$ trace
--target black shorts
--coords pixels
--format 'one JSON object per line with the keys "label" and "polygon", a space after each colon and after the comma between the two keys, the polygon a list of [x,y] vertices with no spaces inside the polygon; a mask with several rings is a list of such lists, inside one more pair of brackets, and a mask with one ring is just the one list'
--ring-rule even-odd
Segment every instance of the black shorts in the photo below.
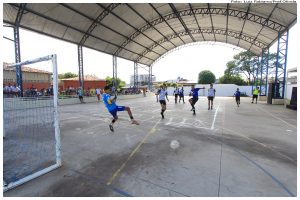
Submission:
{"label": "black shorts", "polygon": [[192,103],[195,104],[198,100],[198,98],[192,98]]}
{"label": "black shorts", "polygon": [[209,100],[213,101],[214,97],[210,96],[208,96],[208,100]]}
{"label": "black shorts", "polygon": [[164,100],[159,100],[160,104],[162,105],[166,105],[166,101]]}
{"label": "black shorts", "polygon": [[253,95],[253,100],[254,98],[257,99],[258,97],[258,95]]}
{"label": "black shorts", "polygon": [[240,101],[240,96],[237,96],[235,97],[236,101]]}

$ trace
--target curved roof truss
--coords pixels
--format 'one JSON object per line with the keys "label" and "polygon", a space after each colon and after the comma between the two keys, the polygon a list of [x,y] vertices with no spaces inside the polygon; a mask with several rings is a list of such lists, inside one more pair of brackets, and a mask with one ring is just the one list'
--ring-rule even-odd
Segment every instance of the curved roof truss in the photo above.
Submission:
{"label": "curved roof truss", "polygon": [[252,4],[242,3],[167,3],[95,3],[28,3],[24,4],[8,3],[3,5],[3,19],[5,23],[20,27],[82,46],[144,64],[150,65],[167,52],[180,46],[201,41],[210,41],[228,43],[247,50],[259,55],[263,49],[269,47],[277,40],[278,32],[284,32],[297,22],[297,8],[296,3],[256,3]]}

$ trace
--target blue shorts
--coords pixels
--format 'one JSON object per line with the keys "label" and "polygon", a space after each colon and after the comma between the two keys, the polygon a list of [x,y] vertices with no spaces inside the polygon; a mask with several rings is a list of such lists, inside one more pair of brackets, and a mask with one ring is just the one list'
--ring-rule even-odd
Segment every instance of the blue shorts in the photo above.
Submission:
{"label": "blue shorts", "polygon": [[118,106],[113,110],[109,111],[114,118],[118,117],[117,116],[117,111],[124,111],[125,110],[125,106]]}

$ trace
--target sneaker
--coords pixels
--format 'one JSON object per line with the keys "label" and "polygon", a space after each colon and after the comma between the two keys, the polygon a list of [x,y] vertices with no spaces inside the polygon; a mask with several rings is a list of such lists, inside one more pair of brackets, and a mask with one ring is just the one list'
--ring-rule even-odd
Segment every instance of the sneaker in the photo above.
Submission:
{"label": "sneaker", "polygon": [[213,109],[212,105],[211,107],[211,111]]}
{"label": "sneaker", "polygon": [[209,106],[208,109],[209,110],[210,110]]}
{"label": "sneaker", "polygon": [[113,124],[112,126],[110,123],[109,127],[112,132],[114,132]]}
{"label": "sneaker", "polygon": [[195,110],[193,110],[193,115],[196,115]]}
{"label": "sneaker", "polygon": [[139,124],[136,120],[132,120],[132,124],[134,124],[139,125]]}

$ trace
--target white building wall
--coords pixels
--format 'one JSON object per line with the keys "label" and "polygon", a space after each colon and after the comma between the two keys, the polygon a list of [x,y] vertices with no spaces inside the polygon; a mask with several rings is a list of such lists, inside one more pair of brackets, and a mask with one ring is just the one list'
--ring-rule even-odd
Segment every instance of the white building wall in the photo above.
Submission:
{"label": "white building wall", "polygon": [[293,87],[297,87],[297,83],[293,83],[295,84],[287,84],[286,86],[285,97],[283,98],[290,100],[291,100],[292,90]]}

